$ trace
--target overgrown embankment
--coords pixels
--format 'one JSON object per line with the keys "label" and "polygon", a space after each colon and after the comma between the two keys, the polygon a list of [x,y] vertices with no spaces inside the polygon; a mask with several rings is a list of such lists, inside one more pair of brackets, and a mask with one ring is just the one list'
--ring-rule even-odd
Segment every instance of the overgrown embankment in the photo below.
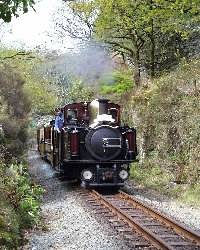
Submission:
{"label": "overgrown embankment", "polygon": [[40,187],[32,183],[28,174],[26,168],[24,164],[16,164],[6,165],[2,163],[0,165],[0,189],[1,193],[0,202],[0,246],[4,249],[14,249],[22,243],[22,230],[26,229],[31,227],[37,223],[39,219],[39,198],[41,194],[42,190]]}
{"label": "overgrown embankment", "polygon": [[199,110],[200,104],[200,61],[194,60],[190,62],[183,62],[176,70],[157,79],[147,86],[143,87],[132,92],[128,103],[124,103],[124,119],[130,124],[136,126],[138,134],[139,158],[139,163],[133,164],[131,171],[131,177],[146,186],[161,190],[167,193],[174,194],[189,202],[200,203],[199,193],[200,189],[200,114]]}
{"label": "overgrown embankment", "polygon": [[1,65],[0,68],[0,146],[0,216],[0,248],[5,249],[16,249],[21,243],[21,234],[23,229],[33,226],[39,220],[39,198],[42,190],[31,181],[28,174],[25,153],[26,153],[28,136],[29,113],[31,108],[31,103],[24,90],[24,80],[15,72],[13,68],[7,65]]}

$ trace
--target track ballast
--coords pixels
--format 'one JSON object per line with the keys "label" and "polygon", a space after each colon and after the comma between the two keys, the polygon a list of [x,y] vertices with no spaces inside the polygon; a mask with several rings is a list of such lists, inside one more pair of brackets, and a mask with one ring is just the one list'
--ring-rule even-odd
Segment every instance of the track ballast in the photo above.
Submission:
{"label": "track ballast", "polygon": [[177,222],[171,219],[141,202],[132,196],[120,191],[116,194],[101,194],[93,190],[82,194],[88,203],[89,202],[95,210],[95,213],[107,217],[110,223],[115,227],[117,231],[122,233],[124,237],[128,242],[130,246],[136,249],[151,249],[190,250],[200,250],[200,235],[196,232]]}

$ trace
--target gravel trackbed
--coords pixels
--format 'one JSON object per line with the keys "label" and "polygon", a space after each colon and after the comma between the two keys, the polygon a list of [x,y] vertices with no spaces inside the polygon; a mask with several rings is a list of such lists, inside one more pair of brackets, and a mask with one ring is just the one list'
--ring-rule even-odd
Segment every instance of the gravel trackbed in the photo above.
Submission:
{"label": "gravel trackbed", "polygon": [[55,175],[54,171],[49,164],[41,160],[39,155],[34,149],[29,152],[30,173],[33,179],[45,189],[45,193],[43,197],[41,209],[42,216],[45,230],[39,229],[35,229],[24,236],[29,241],[22,249],[42,250],[57,249],[66,249],[73,250],[71,249],[106,250],[122,250],[129,249],[116,233],[105,223],[101,223],[96,220],[94,215],[84,207],[77,191],[70,184],[65,181],[60,181]]}
{"label": "gravel trackbed", "polygon": [[[81,250],[85,249],[90,250],[125,250],[132,249],[123,238],[123,237],[117,234],[117,230],[113,230],[108,222],[107,224],[105,220],[97,218],[89,206],[87,208],[86,204],[80,196],[80,188],[74,186],[73,184],[66,181],[62,181],[57,178],[55,172],[49,164],[43,161],[35,150],[30,150],[28,157],[30,165],[29,171],[35,182],[39,184],[45,189],[45,193],[43,197],[41,209],[43,227],[37,228],[25,234],[25,238],[28,243],[21,248],[24,250],[30,249],[35,250],[64,249],[68,250],[76,249]],[[148,191],[137,190],[136,186],[130,181],[128,181],[125,188],[128,193],[132,193],[135,197],[157,209],[171,217],[175,218],[190,227],[199,232],[200,228],[200,209],[189,206],[164,198],[160,194],[155,194],[148,190]]]}

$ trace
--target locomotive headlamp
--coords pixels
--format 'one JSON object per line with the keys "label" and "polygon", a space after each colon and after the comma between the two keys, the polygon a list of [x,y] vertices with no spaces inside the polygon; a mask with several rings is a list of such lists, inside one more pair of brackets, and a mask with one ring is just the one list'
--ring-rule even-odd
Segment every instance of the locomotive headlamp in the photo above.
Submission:
{"label": "locomotive headlamp", "polygon": [[82,176],[84,180],[88,181],[92,179],[93,175],[93,173],[89,170],[85,170],[82,172]]}
{"label": "locomotive headlamp", "polygon": [[122,180],[126,180],[128,177],[128,172],[127,171],[123,169],[124,170],[122,170],[119,172],[119,176]]}

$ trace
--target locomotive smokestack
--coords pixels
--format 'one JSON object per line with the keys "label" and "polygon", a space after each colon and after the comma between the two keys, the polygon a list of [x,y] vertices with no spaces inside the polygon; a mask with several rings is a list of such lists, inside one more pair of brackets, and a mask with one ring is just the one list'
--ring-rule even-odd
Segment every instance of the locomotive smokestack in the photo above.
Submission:
{"label": "locomotive smokestack", "polygon": [[107,105],[109,101],[108,99],[98,99],[99,105],[99,115],[106,114],[108,113],[108,105]]}

